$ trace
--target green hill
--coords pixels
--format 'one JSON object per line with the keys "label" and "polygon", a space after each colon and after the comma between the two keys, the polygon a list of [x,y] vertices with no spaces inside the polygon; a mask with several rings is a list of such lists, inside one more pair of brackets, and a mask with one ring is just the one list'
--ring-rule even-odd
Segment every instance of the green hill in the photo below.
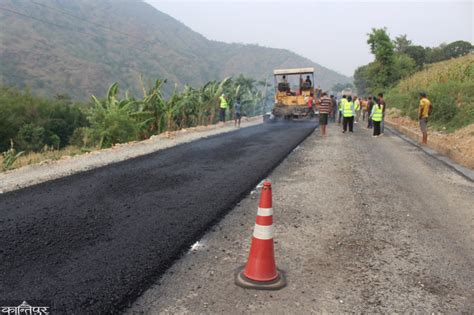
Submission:
{"label": "green hill", "polygon": [[419,99],[419,93],[424,92],[428,94],[428,97],[433,104],[433,112],[430,119],[434,127],[452,131],[474,123],[474,54],[429,65],[423,70],[401,81],[387,93],[386,97],[388,106],[397,108],[401,110],[401,114],[417,120]]}
{"label": "green hill", "polygon": [[321,66],[288,50],[267,48],[255,45],[229,44],[208,40],[173,18],[138,0],[5,0],[0,3],[0,83],[24,88],[28,86],[34,91],[45,95],[68,94],[77,99],[87,99],[91,94],[102,95],[111,82],[117,81],[124,87],[136,92],[141,91],[139,76],[149,79],[164,78],[179,84],[187,83],[196,86],[212,80],[239,74],[261,79],[270,74],[273,68],[311,66],[316,67],[316,83],[323,88],[331,88],[334,84],[350,82],[349,78]]}

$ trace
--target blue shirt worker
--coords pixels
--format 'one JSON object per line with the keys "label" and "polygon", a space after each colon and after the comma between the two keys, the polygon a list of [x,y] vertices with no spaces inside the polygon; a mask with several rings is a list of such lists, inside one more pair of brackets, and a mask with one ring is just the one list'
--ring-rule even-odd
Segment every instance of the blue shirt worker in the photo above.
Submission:
{"label": "blue shirt worker", "polygon": [[239,97],[236,101],[236,102],[234,105],[234,126],[240,128],[241,119],[242,115],[241,108],[241,103]]}

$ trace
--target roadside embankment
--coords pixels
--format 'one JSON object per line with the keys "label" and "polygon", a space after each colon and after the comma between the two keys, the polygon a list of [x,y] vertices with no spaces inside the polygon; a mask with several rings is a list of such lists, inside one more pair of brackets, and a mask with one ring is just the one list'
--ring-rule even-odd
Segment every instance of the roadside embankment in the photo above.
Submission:
{"label": "roadside embankment", "polygon": [[[94,151],[74,156],[64,156],[57,160],[47,160],[43,161],[38,164],[27,165],[20,168],[5,172],[0,173],[0,193],[2,193],[26,187],[54,179],[70,175],[143,155],[202,138],[235,130],[234,121],[229,121],[224,125],[218,125],[200,126],[162,134],[143,141],[135,141],[122,144],[118,144],[108,149]],[[247,127],[262,123],[262,116],[256,116],[242,120],[241,127]]]}
{"label": "roadside embankment", "polygon": [[[446,133],[439,131],[429,130],[428,147],[450,158],[460,164],[471,169],[474,169],[474,124],[460,129],[453,133]],[[386,124],[394,129],[410,138],[412,141],[421,142],[421,134],[418,123],[406,117],[398,117],[389,115],[386,119]]]}

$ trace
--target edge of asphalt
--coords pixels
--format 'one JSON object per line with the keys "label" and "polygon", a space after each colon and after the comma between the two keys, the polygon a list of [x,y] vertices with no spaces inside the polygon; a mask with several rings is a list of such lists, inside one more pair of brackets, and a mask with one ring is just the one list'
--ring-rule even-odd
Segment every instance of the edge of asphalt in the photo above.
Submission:
{"label": "edge of asphalt", "polygon": [[422,146],[408,137],[393,128],[389,127],[386,124],[385,128],[395,135],[413,146],[414,146],[432,158],[442,163],[456,172],[468,180],[474,183],[474,171],[467,168],[455,162],[449,158],[441,154],[435,150]]}
{"label": "edge of asphalt", "polygon": [[220,222],[228,215],[229,215],[239,202],[246,198],[246,196],[250,194],[260,182],[264,180],[286,159],[309,137],[319,128],[319,120],[314,129],[310,132],[297,143],[296,143],[294,147],[289,150],[287,154],[280,159],[271,167],[250,187],[241,193],[230,206],[224,209],[205,227],[201,229],[194,234],[193,241],[187,244],[184,244],[181,250],[173,257],[170,260],[165,266],[165,272],[152,279],[142,287],[139,291],[135,293],[135,297],[131,300],[124,299],[118,308],[121,314],[133,304],[139,296],[140,296],[145,292],[163,276],[170,268],[188,252],[193,244],[203,238]]}
{"label": "edge of asphalt", "polygon": [[[203,238],[214,227],[232,211],[236,205],[255,189],[259,182],[266,178],[293,152],[309,137],[319,128],[319,124],[316,121],[314,128],[309,132],[290,148],[288,148],[288,152],[278,160],[257,180],[237,197],[233,203],[224,209],[206,226],[195,233],[193,237],[193,241],[183,245],[182,249],[164,265],[165,270],[167,270],[178,260],[187,253],[194,242]],[[117,308],[122,312],[130,306],[136,299],[139,296],[157,281],[161,278],[163,274],[149,279],[150,282],[146,281],[142,287],[132,294],[134,298],[126,297],[118,304]],[[183,144],[197,140],[214,136],[217,135],[207,135],[197,139],[187,141]],[[90,169],[77,172],[78,173],[85,171],[90,171]],[[223,134],[229,132],[221,132]],[[36,183],[31,186],[38,184]]]}
{"label": "edge of asphalt", "polygon": [[[167,137],[165,133],[150,138],[142,141],[135,141],[128,143],[118,144],[113,147],[94,151],[89,154],[83,154],[64,157],[51,163],[46,163],[42,162],[26,166],[0,173],[0,195],[9,192],[14,191],[46,182],[91,170],[126,160],[135,158],[187,143],[221,134],[232,132],[237,129],[232,128],[233,121],[229,121],[221,128],[217,124],[206,127],[200,126],[174,132],[172,137]],[[253,116],[243,123],[242,128],[250,127],[261,123],[262,116]],[[162,140],[170,140],[165,142]]]}

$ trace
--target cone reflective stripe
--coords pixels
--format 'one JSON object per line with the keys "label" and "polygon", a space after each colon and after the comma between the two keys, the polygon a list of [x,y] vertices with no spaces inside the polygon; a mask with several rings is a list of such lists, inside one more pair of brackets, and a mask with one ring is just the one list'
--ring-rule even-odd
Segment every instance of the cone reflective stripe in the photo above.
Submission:
{"label": "cone reflective stripe", "polygon": [[242,271],[237,274],[236,283],[240,286],[247,288],[264,289],[281,289],[285,284],[284,279],[279,271],[277,270],[274,256],[273,231],[273,219],[272,196],[271,183],[265,182],[263,186],[252,239],[250,251],[247,263]]}
{"label": "cone reflective stripe", "polygon": [[259,240],[269,240],[273,239],[273,227],[272,225],[268,226],[269,225],[264,225],[256,224],[254,229],[253,238]]}

